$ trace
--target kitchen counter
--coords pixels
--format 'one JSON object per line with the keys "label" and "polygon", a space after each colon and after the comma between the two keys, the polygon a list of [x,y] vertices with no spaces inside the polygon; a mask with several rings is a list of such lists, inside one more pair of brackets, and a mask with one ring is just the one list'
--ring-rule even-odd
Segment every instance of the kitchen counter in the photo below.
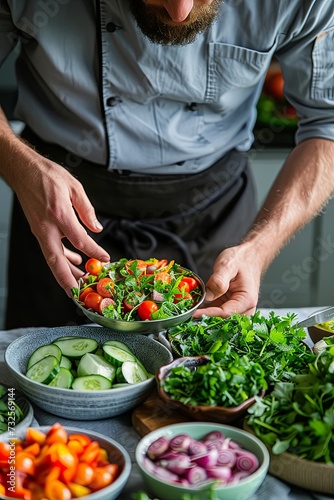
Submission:
{"label": "kitchen counter", "polygon": [[[139,471],[135,463],[135,449],[141,437],[133,427],[131,419],[131,412],[108,419],[95,421],[83,421],[77,422],[52,415],[34,406],[34,413],[36,421],[40,425],[51,425],[57,421],[62,423],[63,425],[74,426],[108,435],[121,444],[126,448],[131,458],[133,466],[128,483],[119,498],[123,500],[133,500],[133,493],[140,491],[148,491],[140,476]],[[334,499],[334,494],[330,497],[302,490],[286,484],[273,477],[268,475],[263,484],[256,494],[249,500],[325,500]],[[7,345],[20,336],[26,334],[32,334],[37,329],[31,328],[14,330],[0,331],[0,382],[15,386],[14,382],[4,362],[4,353]],[[314,308],[308,307],[309,308],[287,309],[275,309],[275,314],[284,315],[288,312],[294,312],[298,315],[297,320],[301,320],[306,318],[310,314],[319,307]],[[270,309],[261,309],[262,314],[267,314]],[[311,342],[309,338],[307,342]]]}

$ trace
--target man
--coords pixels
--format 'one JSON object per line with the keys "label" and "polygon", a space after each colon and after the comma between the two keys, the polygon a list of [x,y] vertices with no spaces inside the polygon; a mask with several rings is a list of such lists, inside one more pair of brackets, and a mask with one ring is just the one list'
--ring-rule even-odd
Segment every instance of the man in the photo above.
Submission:
{"label": "man", "polygon": [[[130,0],[115,1],[41,0],[22,1],[0,0],[0,62],[21,42],[21,52],[16,66],[19,92],[16,114],[27,124],[23,141],[13,135],[3,115],[0,120],[1,175],[17,194],[13,212],[9,270],[9,293],[6,326],[50,326],[79,322],[69,298],[59,292],[59,284],[68,294],[82,272],[79,267],[82,257],[91,256],[106,261],[120,258],[172,258],[197,270],[207,282],[207,305],[195,314],[228,316],[235,311],[248,314],[255,312],[262,275],[285,243],[321,209],[334,190],[334,134],[333,71],[334,16],[331,2],[308,0]],[[263,207],[255,219],[252,182],[243,153],[251,146],[256,104],[270,61],[274,55],[281,64],[287,97],[300,116],[295,148],[288,157]],[[56,280],[51,280],[39,251],[32,232]]]}

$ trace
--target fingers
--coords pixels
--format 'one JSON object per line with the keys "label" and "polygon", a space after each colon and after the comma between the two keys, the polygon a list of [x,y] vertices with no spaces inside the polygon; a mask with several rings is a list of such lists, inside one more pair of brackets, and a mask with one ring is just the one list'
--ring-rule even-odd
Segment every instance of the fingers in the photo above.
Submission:
{"label": "fingers", "polygon": [[102,224],[98,220],[96,216],[95,210],[84,190],[83,186],[79,183],[79,188],[77,187],[71,191],[71,197],[73,205],[80,219],[87,228],[94,232],[102,232],[103,228]]}
{"label": "fingers", "polygon": [[68,248],[63,245],[63,251],[65,256],[68,260],[71,263],[75,265],[79,265],[82,263],[82,259],[81,255],[68,249]]}
{"label": "fingers", "polygon": [[220,297],[225,294],[228,289],[229,281],[224,280],[218,273],[216,273],[211,276],[208,281],[206,287],[206,300],[210,302],[214,300],[218,297]]}

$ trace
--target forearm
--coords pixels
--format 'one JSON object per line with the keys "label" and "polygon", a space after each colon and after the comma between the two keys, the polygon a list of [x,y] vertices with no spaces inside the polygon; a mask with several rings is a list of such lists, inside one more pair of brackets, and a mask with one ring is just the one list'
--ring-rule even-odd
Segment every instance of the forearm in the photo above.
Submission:
{"label": "forearm", "polygon": [[15,171],[19,170],[24,163],[17,158],[23,158],[26,154],[27,156],[30,149],[24,143],[12,130],[8,122],[4,113],[0,106],[0,176],[7,182],[10,187],[14,188],[16,174]]}
{"label": "forearm", "polygon": [[334,191],[334,141],[319,139],[310,139],[302,143],[291,152],[275,181],[258,215],[252,228],[244,240],[245,245],[250,247],[253,255],[258,255],[263,274],[275,257],[292,236],[317,214],[318,214]]}

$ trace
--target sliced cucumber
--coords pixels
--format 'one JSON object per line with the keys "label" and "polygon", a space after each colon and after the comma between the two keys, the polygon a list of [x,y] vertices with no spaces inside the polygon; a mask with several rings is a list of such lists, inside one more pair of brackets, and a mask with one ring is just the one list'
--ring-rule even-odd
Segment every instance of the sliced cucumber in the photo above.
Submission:
{"label": "sliced cucumber", "polygon": [[48,385],[50,386],[69,389],[71,388],[74,378],[70,370],[66,368],[62,367],[60,367],[59,371],[53,379]]}
{"label": "sliced cucumber", "polygon": [[[123,377],[125,381],[129,384],[134,384],[142,382],[148,379],[147,373],[146,372],[142,367],[142,366],[137,363],[133,361],[125,361],[120,368]],[[119,382],[122,383],[121,379]]]}
{"label": "sliced cucumber", "polygon": [[134,355],[132,353],[118,347],[110,345],[106,345],[104,344],[102,348],[103,348],[103,354],[106,359],[112,364],[114,364],[116,367],[121,365],[123,362],[128,361],[135,361],[136,359]]}
{"label": "sliced cucumber", "polygon": [[72,389],[80,391],[89,391],[104,390],[109,389],[113,386],[110,380],[100,375],[88,375],[86,376],[78,377],[73,381],[72,385]]}
{"label": "sliced cucumber", "polygon": [[116,367],[112,364],[107,361],[104,357],[96,354],[86,353],[81,359],[77,369],[77,375],[80,376],[92,375],[94,374],[101,375],[105,377],[113,382],[116,375]]}
{"label": "sliced cucumber", "polygon": [[124,343],[120,341],[114,340],[108,340],[103,344],[104,346],[109,345],[115,347],[117,347],[126,351],[134,355],[130,348]]}
{"label": "sliced cucumber", "polygon": [[53,342],[60,348],[63,355],[71,359],[75,358],[79,358],[88,352],[95,352],[98,347],[98,342],[93,339],[85,337],[74,337],[70,339],[59,340],[59,339]]}
{"label": "sliced cucumber", "polygon": [[26,374],[27,378],[37,382],[45,384],[49,384],[54,378],[60,370],[59,362],[56,357],[49,355],[38,361],[27,370]]}
{"label": "sliced cucumber", "polygon": [[58,341],[60,341],[72,339],[79,338],[76,336],[62,336],[57,338],[52,342],[54,343]]}
{"label": "sliced cucumber", "polygon": [[63,367],[69,370],[73,369],[72,368],[72,363],[70,359],[65,356],[62,356],[60,362],[60,367]]}
{"label": "sliced cucumber", "polygon": [[28,361],[27,365],[27,369],[28,369],[37,362],[42,359],[48,356],[53,356],[60,362],[62,356],[62,352],[61,350],[57,345],[53,344],[46,344],[36,349],[31,355]]}

